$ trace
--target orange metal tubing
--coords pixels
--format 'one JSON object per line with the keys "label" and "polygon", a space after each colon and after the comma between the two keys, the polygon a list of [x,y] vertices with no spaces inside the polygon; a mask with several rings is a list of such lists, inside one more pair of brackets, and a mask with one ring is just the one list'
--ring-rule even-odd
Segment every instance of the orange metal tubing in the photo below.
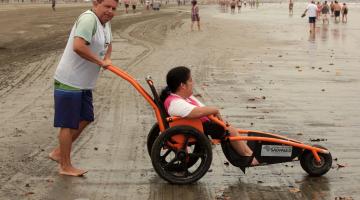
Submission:
{"label": "orange metal tubing", "polygon": [[252,130],[238,129],[238,132],[241,134],[248,134],[249,132],[258,133],[266,135],[278,137],[282,139],[289,140],[295,142],[301,143],[302,142],[293,139],[287,138],[287,137],[272,133],[265,132],[261,131]]}
{"label": "orange metal tubing", "polygon": [[[250,132],[258,133],[267,135],[272,136],[278,137],[285,140],[291,140],[291,141],[300,143],[302,142],[294,140],[283,136],[271,133],[261,131],[249,130],[241,129],[237,129],[238,133],[241,134],[248,134]],[[222,121],[216,117],[214,116],[208,116],[210,120],[220,125],[226,130],[230,125]]]}
{"label": "orange metal tubing", "polygon": [[134,87],[145,99],[152,107],[154,109],[159,126],[161,132],[163,132],[165,129],[163,121],[161,117],[160,111],[156,104],[154,102],[152,98],[146,91],[137,81],[124,71],[114,66],[111,66],[111,65],[107,67],[108,70],[113,72],[114,73],[127,81],[132,85],[134,86]]}
{"label": "orange metal tubing", "polygon": [[301,143],[298,143],[290,141],[279,139],[263,137],[244,136],[238,136],[234,137],[229,137],[227,138],[231,141],[243,140],[250,141],[260,141],[271,142],[288,145],[298,147],[304,149],[310,150],[313,152],[314,156],[317,161],[320,161],[320,159],[317,154],[317,152],[319,152],[327,154],[330,152],[327,150],[315,147]]}

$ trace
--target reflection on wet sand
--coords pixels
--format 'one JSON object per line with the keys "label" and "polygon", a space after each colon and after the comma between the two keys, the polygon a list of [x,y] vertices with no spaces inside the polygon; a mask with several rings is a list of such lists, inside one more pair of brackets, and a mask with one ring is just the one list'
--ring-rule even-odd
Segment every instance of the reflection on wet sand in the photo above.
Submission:
{"label": "reflection on wet sand", "polygon": [[311,199],[313,200],[330,199],[331,197],[329,193],[330,190],[328,178],[324,177],[310,177],[306,176],[299,182],[299,186],[274,186],[262,185],[262,183],[247,183],[239,181],[233,184],[227,185],[229,186],[224,185],[223,189],[219,189],[215,191],[209,191],[207,184],[200,182],[190,185],[173,185],[165,182],[161,183],[158,182],[158,177],[154,179],[150,185],[150,191],[148,199],[151,200],[155,199],[159,200],[176,199],[207,199],[215,194],[214,199],[265,199],[269,200],[288,199]]}
{"label": "reflection on wet sand", "polygon": [[320,36],[322,41],[327,41],[329,37],[328,35],[329,31],[329,24],[322,24],[321,29],[321,31]]}
{"label": "reflection on wet sand", "polygon": [[300,190],[302,194],[304,199],[310,199],[314,200],[329,199],[331,198],[329,192],[330,191],[329,182],[328,178],[324,176],[320,177],[312,177],[306,176],[301,182],[300,186]]}
{"label": "reflection on wet sand", "polygon": [[[170,199],[174,200],[195,199],[199,200],[203,199],[207,199],[210,195],[211,191],[208,191],[209,187],[205,184],[199,182],[195,184],[187,185],[176,185],[170,184],[167,182],[162,181],[159,177],[157,177],[152,180],[151,180],[148,200],[166,200]],[[160,181],[161,183],[158,182]]]}
{"label": "reflection on wet sand", "polygon": [[243,183],[239,182],[237,184],[230,186],[226,188],[221,196],[224,197],[221,199],[265,199],[269,200],[288,199],[301,199],[301,194],[297,192],[291,192],[291,188],[287,187],[264,186],[260,184]]}
{"label": "reflection on wet sand", "polygon": [[335,26],[335,27],[331,29],[332,34],[333,38],[331,39],[335,40],[339,40],[340,36],[340,32],[339,27]]}

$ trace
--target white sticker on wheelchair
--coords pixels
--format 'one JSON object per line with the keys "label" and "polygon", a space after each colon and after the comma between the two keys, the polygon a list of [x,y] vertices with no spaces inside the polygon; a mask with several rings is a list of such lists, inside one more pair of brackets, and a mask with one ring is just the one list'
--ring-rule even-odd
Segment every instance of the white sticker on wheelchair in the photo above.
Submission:
{"label": "white sticker on wheelchair", "polygon": [[261,154],[261,156],[267,156],[284,157],[291,157],[292,151],[292,146],[278,145],[262,145]]}

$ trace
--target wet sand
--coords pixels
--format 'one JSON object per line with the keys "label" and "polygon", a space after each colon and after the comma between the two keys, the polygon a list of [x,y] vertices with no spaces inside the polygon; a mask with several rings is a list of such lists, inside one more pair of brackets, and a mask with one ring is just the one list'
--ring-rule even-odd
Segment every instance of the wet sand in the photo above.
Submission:
{"label": "wet sand", "polygon": [[[211,170],[195,184],[186,186],[171,185],[161,179],[153,169],[146,148],[146,136],[155,120],[152,109],[129,84],[107,71],[103,71],[94,92],[95,112],[96,120],[84,133],[74,146],[73,153],[74,165],[90,170],[84,178],[65,177],[57,175],[57,164],[47,159],[48,152],[57,145],[57,130],[52,127],[53,110],[52,89],[52,77],[74,19],[86,7],[80,6],[71,9],[59,8],[57,15],[61,16],[59,21],[46,7],[23,8],[28,11],[27,20],[38,23],[42,29],[24,24],[18,27],[7,22],[5,16],[10,16],[15,23],[24,16],[21,12],[0,11],[2,26],[7,28],[1,30],[0,81],[0,150],[0,199],[210,199],[334,199],[339,197],[360,198],[359,186],[359,140],[357,136],[360,115],[359,68],[360,54],[357,50],[360,38],[358,32],[360,26],[356,21],[360,16],[360,5],[350,5],[349,23],[324,25],[318,23],[315,38],[309,37],[307,19],[299,18],[306,4],[295,3],[294,16],[287,15],[287,4],[265,4],[256,9],[244,8],[240,14],[221,13],[216,6],[200,6],[203,31],[190,32],[190,23],[187,17],[188,7],[162,9],[160,12],[142,13],[124,16],[120,8],[120,15],[114,19],[113,63],[136,77],[147,90],[144,78],[150,74],[159,88],[163,86],[165,74],[171,67],[179,65],[191,66],[195,80],[195,94],[201,94],[204,103],[220,107],[225,118],[233,125],[241,128],[276,132],[312,144],[317,143],[329,148],[334,159],[333,168],[323,177],[310,179],[297,162],[265,166],[248,169],[245,175],[236,167],[224,165],[226,161],[220,146],[214,146]],[[15,35],[4,37],[15,30],[34,34]],[[45,18],[35,19],[40,12]],[[319,138],[320,142],[310,142]]]}

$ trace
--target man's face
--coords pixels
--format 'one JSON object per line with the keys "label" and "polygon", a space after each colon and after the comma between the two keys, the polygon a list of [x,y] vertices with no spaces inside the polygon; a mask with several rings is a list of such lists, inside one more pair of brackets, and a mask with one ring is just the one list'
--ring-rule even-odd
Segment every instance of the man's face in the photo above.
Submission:
{"label": "man's face", "polygon": [[101,23],[104,24],[109,21],[114,17],[115,13],[118,3],[114,0],[104,0],[101,2],[95,1],[94,4],[94,8],[97,15]]}

